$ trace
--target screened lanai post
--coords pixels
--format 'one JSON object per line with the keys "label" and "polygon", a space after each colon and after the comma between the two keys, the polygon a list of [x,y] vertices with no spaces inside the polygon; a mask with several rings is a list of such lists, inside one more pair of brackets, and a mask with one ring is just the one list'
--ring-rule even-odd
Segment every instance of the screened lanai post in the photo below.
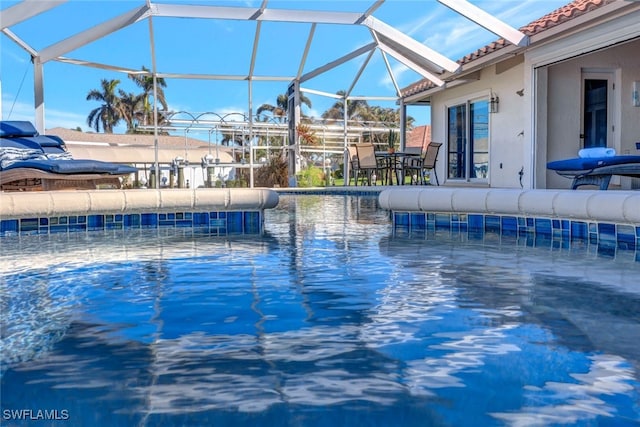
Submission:
{"label": "screened lanai post", "polygon": [[289,84],[287,93],[288,97],[287,102],[287,120],[289,140],[289,147],[288,154],[289,160],[288,164],[289,168],[289,186],[293,187],[297,186],[296,182],[297,162],[297,155],[299,150],[297,142],[297,124],[299,119],[299,115],[296,106],[299,105],[299,92],[299,82],[295,80]]}
{"label": "screened lanai post", "polygon": [[250,165],[249,172],[250,175],[249,180],[249,187],[254,189],[254,154],[252,141],[253,139],[253,121],[252,98],[252,79],[248,79],[248,109],[249,141],[249,161]]}
{"label": "screened lanai post", "polygon": [[153,78],[153,94],[154,100],[153,105],[154,127],[154,156],[155,166],[154,164],[155,172],[155,188],[160,189],[160,178],[159,155],[158,125],[157,97],[157,77],[154,69]]}
{"label": "screened lanai post", "polygon": [[343,169],[343,175],[344,179],[348,182],[350,170],[349,169],[351,165],[351,157],[348,151],[348,137],[347,114],[347,100],[346,95],[343,99],[343,133],[344,143],[345,161]]}
{"label": "screened lanai post", "polygon": [[34,76],[34,90],[35,124],[36,130],[43,135],[45,132],[44,85],[43,65],[38,56],[33,58]]}
{"label": "screened lanai post", "polygon": [[159,190],[160,186],[160,177],[159,154],[158,127],[157,96],[157,68],[155,50],[155,46],[153,25],[153,21],[150,15],[148,19],[149,25],[149,29],[150,45],[152,65],[153,95],[153,117],[154,125],[153,123],[154,133],[154,161],[155,163],[154,168],[155,180],[154,187]]}
{"label": "screened lanai post", "polygon": [[400,121],[399,125],[400,127],[400,151],[404,151],[406,147],[406,122],[407,124],[406,115],[406,105],[401,97],[400,99],[400,105],[399,109]]}

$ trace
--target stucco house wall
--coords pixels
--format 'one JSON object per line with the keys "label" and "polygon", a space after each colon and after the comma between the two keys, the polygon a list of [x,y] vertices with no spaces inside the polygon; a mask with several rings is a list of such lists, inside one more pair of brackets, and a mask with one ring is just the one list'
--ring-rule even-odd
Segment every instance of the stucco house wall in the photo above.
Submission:
{"label": "stucco house wall", "polygon": [[[615,85],[610,108],[612,113],[610,117],[613,128],[613,140],[608,142],[608,147],[615,148],[617,153],[640,155],[640,150],[636,149],[635,143],[640,141],[640,107],[632,106],[631,97],[633,82],[640,80],[640,39],[627,43],[565,61],[548,67],[547,100],[538,100],[548,107],[547,115],[546,138],[538,140],[539,144],[546,140],[546,158],[542,157],[538,159],[538,171],[546,175],[546,180],[538,182],[548,188],[569,188],[571,181],[559,176],[554,172],[546,170],[546,162],[574,157],[582,147],[581,132],[582,72],[611,72]],[[611,184],[619,184],[623,187],[631,185],[631,180],[617,177]]]}
{"label": "stucco house wall", "polygon": [[519,58],[514,59],[509,63],[498,66],[494,65],[481,70],[479,79],[433,94],[431,111],[432,117],[432,140],[445,142],[439,155],[438,168],[438,177],[444,177],[443,181],[459,185],[465,181],[458,180],[447,180],[447,107],[476,99],[490,99],[491,95],[499,97],[498,112],[489,115],[489,181],[483,184],[493,187],[520,188],[518,173],[524,164],[523,154],[526,150],[522,124],[525,119],[523,105],[526,97],[517,94],[523,87],[523,62]]}
{"label": "stucco house wall", "polygon": [[[537,91],[535,120],[529,113],[528,103],[533,101],[529,93],[531,87],[527,82],[526,62],[518,60],[522,55],[498,63],[481,70],[479,79],[431,94],[432,134],[432,140],[446,142],[447,132],[447,108],[465,101],[495,95],[499,97],[499,112],[490,115],[490,169],[488,185],[497,188],[520,188],[519,172],[523,169],[523,186],[527,187],[528,179],[531,173],[532,143],[536,154],[536,188],[570,188],[571,180],[546,169],[547,162],[575,157],[581,148],[582,72],[611,72],[616,84],[610,107],[613,113],[609,119],[614,127],[613,140],[607,145],[616,149],[616,153],[640,155],[635,143],[640,141],[640,108],[632,105],[631,94],[634,81],[640,81],[640,40],[635,40],[554,64],[533,72],[537,73],[537,85],[544,85],[544,89]],[[611,184],[626,189],[636,185],[631,178],[614,177]],[[441,153],[438,176],[447,177],[446,144]],[[532,135],[533,119],[538,125],[537,135]],[[452,180],[448,182],[460,184],[460,180]]]}
{"label": "stucco house wall", "polygon": [[[444,142],[438,168],[438,176],[447,178],[447,107],[478,98],[490,99],[491,94],[500,98],[499,112],[490,115],[489,168],[488,180],[482,184],[498,188],[569,188],[572,181],[546,169],[548,161],[576,157],[583,143],[580,137],[583,111],[583,70],[591,72],[611,71],[615,87],[609,106],[611,113],[607,123],[616,129],[607,144],[621,154],[640,154],[635,142],[640,142],[640,107],[632,106],[631,94],[634,83],[640,81],[640,2],[600,0],[575,0],[567,5],[523,27],[530,38],[530,46],[519,48],[499,40],[461,59],[462,74],[447,76],[445,86],[440,88],[422,81],[414,83],[404,91],[407,103],[430,101],[432,117],[432,140]],[[640,179],[613,176],[611,183],[624,189],[640,187]],[[445,180],[448,185],[467,185],[463,180]]]}

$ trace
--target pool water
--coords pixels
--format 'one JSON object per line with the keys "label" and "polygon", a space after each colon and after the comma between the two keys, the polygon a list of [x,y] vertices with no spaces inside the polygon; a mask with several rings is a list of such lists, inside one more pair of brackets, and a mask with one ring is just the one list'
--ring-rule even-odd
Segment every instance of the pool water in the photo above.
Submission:
{"label": "pool water", "polygon": [[542,426],[554,425],[635,426],[640,422],[640,264],[625,255],[602,256],[588,245],[557,246],[492,235],[471,237],[463,233],[435,232],[413,235],[392,232],[388,212],[378,209],[376,197],[356,196],[283,196],[277,209],[267,211],[264,237],[210,237],[187,228],[0,238],[0,285],[2,332],[1,425],[132,426]]}

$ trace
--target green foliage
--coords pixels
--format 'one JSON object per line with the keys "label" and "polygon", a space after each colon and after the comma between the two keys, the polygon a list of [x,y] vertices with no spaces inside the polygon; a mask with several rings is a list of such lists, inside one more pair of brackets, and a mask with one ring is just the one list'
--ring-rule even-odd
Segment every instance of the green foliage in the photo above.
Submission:
{"label": "green foliage", "polygon": [[[100,89],[90,90],[86,98],[89,101],[97,101],[102,104],[90,112],[86,123],[97,132],[102,128],[105,133],[113,133],[113,128],[117,126],[122,119],[127,124],[127,133],[135,133],[138,124],[149,125],[154,122],[153,102],[154,90],[154,79],[150,70],[143,66],[142,73],[129,73],[129,77],[142,91],[141,95],[119,89],[120,80],[112,80],[102,79]],[[158,123],[162,124],[165,120],[165,116],[168,108],[163,89],[166,85],[164,78],[155,78],[155,93],[157,102],[163,108],[158,113]]]}
{"label": "green foliage", "polygon": [[344,162],[340,162],[342,163],[339,163],[338,168],[337,168],[333,171],[333,175],[335,179],[341,179],[345,176],[343,176],[344,166]]}
{"label": "green foliage", "polygon": [[394,148],[394,149],[398,147],[399,137],[398,133],[395,130],[391,129],[387,137],[387,144],[389,148]]}
{"label": "green foliage", "polygon": [[297,177],[297,182],[299,187],[322,187],[326,185],[325,180],[325,176],[324,172],[321,168],[314,166],[310,166],[300,172]]}
{"label": "green foliage", "polygon": [[229,188],[247,188],[248,184],[245,179],[241,178],[233,180],[229,180],[225,182],[225,186]]}
{"label": "green foliage", "polygon": [[86,98],[88,101],[92,100],[100,102],[100,106],[92,110],[87,118],[87,125],[99,132],[101,127],[105,133],[113,133],[113,129],[121,119],[119,108],[119,99],[116,93],[116,88],[121,80],[113,79],[114,80],[101,79],[101,89],[94,89],[89,92]]}

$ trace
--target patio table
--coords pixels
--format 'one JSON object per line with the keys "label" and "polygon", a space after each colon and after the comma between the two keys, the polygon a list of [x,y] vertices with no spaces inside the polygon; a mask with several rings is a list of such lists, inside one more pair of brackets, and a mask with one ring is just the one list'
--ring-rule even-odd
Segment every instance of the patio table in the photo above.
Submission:
{"label": "patio table", "polygon": [[394,185],[393,180],[394,175],[396,179],[396,185],[404,185],[404,171],[403,169],[405,157],[421,157],[419,153],[395,151],[391,153],[387,151],[375,151],[376,158],[380,160],[382,164],[382,168],[386,170],[386,175],[382,181],[384,185]]}

